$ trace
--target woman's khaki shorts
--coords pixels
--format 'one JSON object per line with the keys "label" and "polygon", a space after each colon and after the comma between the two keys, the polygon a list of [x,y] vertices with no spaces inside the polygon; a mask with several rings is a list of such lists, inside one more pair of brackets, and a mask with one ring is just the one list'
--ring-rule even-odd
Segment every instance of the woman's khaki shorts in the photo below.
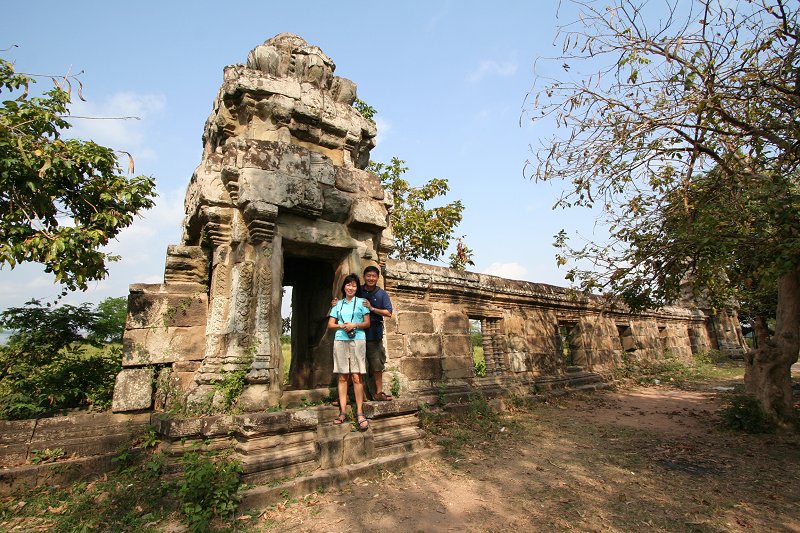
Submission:
{"label": "woman's khaki shorts", "polygon": [[333,344],[334,368],[333,372],[339,374],[366,374],[366,340],[335,340]]}

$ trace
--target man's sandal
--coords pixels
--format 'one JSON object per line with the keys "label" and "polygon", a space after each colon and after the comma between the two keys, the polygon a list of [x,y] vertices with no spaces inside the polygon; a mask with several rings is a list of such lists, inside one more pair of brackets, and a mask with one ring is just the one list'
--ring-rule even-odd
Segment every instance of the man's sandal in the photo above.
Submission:
{"label": "man's sandal", "polygon": [[374,398],[377,401],[390,401],[394,399],[391,395],[381,391],[381,392],[377,393]]}
{"label": "man's sandal", "polygon": [[366,431],[369,427],[369,423],[366,417],[363,413],[357,413],[357,424],[360,431]]}
{"label": "man's sandal", "polygon": [[340,412],[339,414],[333,422],[334,425],[339,425],[343,424],[347,417],[347,416],[344,412]]}

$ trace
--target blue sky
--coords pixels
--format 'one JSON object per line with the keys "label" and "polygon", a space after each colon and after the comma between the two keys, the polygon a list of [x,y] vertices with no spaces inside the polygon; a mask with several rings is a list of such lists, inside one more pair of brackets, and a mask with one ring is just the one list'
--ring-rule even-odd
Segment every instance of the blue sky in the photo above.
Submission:
{"label": "blue sky", "polygon": [[[110,246],[123,260],[112,265],[108,279],[92,284],[89,292],[68,295],[66,303],[96,302],[110,296],[125,296],[130,283],[161,283],[167,244],[179,243],[184,189],[200,159],[202,129],[222,80],[223,66],[245,62],[249,50],[280,32],[293,32],[322,49],[337,65],[336,74],[356,82],[359,97],[378,110],[379,139],[371,159],[387,163],[393,155],[405,159],[411,184],[419,184],[433,177],[448,178],[451,190],[448,200],[461,199],[465,205],[464,220],[457,231],[474,251],[474,271],[565,286],[564,270],[556,268],[552,238],[561,229],[591,237],[594,219],[586,212],[550,210],[560,192],[557,184],[535,183],[522,176],[525,163],[532,155],[529,147],[550,133],[543,124],[531,125],[521,118],[524,100],[533,83],[533,61],[558,54],[556,26],[570,21],[563,8],[557,20],[558,2],[413,1],[395,2],[213,2],[203,1],[74,2],[29,0],[4,4],[0,33],[1,54],[23,72],[55,75],[81,72],[85,102],[73,107],[73,114],[95,116],[139,116],[141,120],[115,121],[75,121],[74,135],[132,153],[138,173],[155,177],[160,195],[155,208],[146,212]],[[0,269],[0,309],[26,302],[30,297],[49,299],[59,291],[39,266]]]}

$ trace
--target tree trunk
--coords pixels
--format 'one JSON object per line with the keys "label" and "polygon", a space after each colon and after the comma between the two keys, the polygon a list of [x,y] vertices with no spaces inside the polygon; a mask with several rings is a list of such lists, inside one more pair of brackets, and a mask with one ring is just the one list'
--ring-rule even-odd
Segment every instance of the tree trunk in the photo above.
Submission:
{"label": "tree trunk", "polygon": [[756,320],[756,333],[759,338],[759,348],[746,353],[745,385],[746,391],[758,399],[766,412],[776,417],[779,422],[787,422],[793,415],[792,397],[791,366],[797,361],[800,350],[800,270],[796,269],[783,275],[779,280],[775,335],[769,338],[764,320]]}

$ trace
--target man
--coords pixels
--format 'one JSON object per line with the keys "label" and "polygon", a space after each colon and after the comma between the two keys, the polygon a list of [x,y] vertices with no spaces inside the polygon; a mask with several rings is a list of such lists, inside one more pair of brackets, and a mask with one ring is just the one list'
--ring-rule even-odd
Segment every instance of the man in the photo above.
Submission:
{"label": "man", "polygon": [[380,275],[379,269],[375,266],[370,265],[365,268],[363,274],[364,284],[360,289],[357,295],[367,301],[366,306],[370,311],[370,326],[366,331],[366,349],[367,369],[368,373],[373,379],[366,379],[366,389],[367,397],[372,400],[383,401],[393,400],[392,396],[383,391],[383,382],[382,378],[386,360],[386,355],[383,345],[383,320],[392,316],[393,308],[388,293],[377,285]]}

